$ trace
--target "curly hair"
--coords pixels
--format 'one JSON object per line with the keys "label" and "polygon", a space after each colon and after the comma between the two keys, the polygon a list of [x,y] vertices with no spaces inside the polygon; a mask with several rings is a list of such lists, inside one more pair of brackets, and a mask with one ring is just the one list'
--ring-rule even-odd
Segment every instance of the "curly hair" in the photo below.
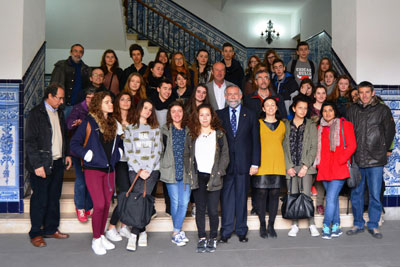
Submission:
{"label": "curly hair", "polygon": [[173,124],[173,122],[171,114],[171,109],[176,106],[178,106],[182,108],[183,113],[183,117],[181,123],[181,127],[184,129],[187,123],[187,115],[185,111],[184,113],[184,108],[183,104],[179,101],[174,101],[169,105],[167,113],[167,117],[166,124],[168,129],[171,127],[169,126]]}
{"label": "curly hair", "polygon": [[119,61],[117,56],[114,50],[110,49],[108,49],[103,53],[101,61],[101,68],[103,71],[105,76],[109,71],[108,70],[107,64],[106,66],[105,58],[107,54],[113,54],[115,58],[115,62],[111,68],[111,72],[114,73],[119,67]]}
{"label": "curly hair", "polygon": [[145,99],[147,98],[146,89],[145,83],[143,78],[141,74],[137,73],[131,73],[128,77],[124,87],[123,92],[127,92],[131,95],[132,95],[131,91],[132,91],[129,86],[130,82],[133,77],[138,77],[140,80],[140,85],[139,92],[137,92],[134,96],[133,94],[133,99],[134,99],[136,104],[138,103],[140,99]]}
{"label": "curly hair", "polygon": [[89,112],[90,114],[95,120],[99,126],[100,130],[104,137],[104,140],[107,142],[111,141],[115,138],[117,130],[117,123],[115,119],[112,114],[109,114],[105,119],[102,109],[102,101],[108,96],[111,100],[111,96],[109,92],[104,91],[96,93],[91,101],[89,108]]}
{"label": "curly hair", "polygon": [[154,129],[159,127],[159,123],[156,116],[155,111],[155,107],[151,100],[147,99],[141,99],[138,104],[135,110],[132,123],[134,125],[140,125],[140,115],[143,109],[145,103],[150,103],[152,106],[152,112],[150,116],[147,120],[147,122],[153,130]]}
{"label": "curly hair", "polygon": [[211,114],[211,123],[210,125],[212,130],[220,130],[224,132],[225,132],[221,125],[221,123],[216,113],[210,104],[202,104],[198,106],[196,110],[198,112],[194,112],[189,120],[188,126],[189,128],[189,133],[193,140],[197,139],[201,132],[201,125],[199,119],[199,111],[204,108],[206,108],[210,110]]}
{"label": "curly hair", "polygon": [[113,115],[116,120],[120,123],[122,123],[121,109],[119,103],[123,95],[128,95],[131,101],[131,105],[128,111],[127,120],[127,121],[130,125],[133,121],[134,107],[133,99],[132,95],[128,92],[121,92],[121,93],[117,95],[114,102],[114,106]]}

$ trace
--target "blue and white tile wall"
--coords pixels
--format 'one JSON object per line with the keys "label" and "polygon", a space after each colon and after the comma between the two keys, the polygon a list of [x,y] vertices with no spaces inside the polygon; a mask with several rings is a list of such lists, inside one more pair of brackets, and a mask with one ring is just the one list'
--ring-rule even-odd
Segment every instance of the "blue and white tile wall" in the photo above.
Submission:
{"label": "blue and white tile wall", "polygon": [[24,188],[26,174],[24,172],[24,152],[23,148],[24,120],[30,109],[38,103],[43,96],[44,80],[44,68],[45,44],[43,44],[25,74],[22,80],[0,80],[0,213],[22,213],[24,210],[23,204]]}

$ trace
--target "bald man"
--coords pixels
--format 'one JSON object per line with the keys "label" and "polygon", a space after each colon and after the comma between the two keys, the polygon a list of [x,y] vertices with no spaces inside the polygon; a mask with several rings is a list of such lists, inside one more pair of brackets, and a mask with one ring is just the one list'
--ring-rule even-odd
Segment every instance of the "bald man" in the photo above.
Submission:
{"label": "bald man", "polygon": [[234,84],[230,82],[225,80],[225,76],[226,72],[224,63],[218,62],[213,65],[212,72],[214,79],[214,80],[206,84],[208,91],[209,95],[210,103],[214,109],[215,110],[219,110],[225,108],[226,104],[225,97],[225,89],[230,86],[233,86]]}

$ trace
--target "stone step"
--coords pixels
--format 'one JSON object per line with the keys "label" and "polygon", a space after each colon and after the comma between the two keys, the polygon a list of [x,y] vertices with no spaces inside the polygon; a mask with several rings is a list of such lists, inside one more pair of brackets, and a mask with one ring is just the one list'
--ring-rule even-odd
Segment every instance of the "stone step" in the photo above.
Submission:
{"label": "stone step", "polygon": [[[30,229],[30,218],[28,213],[22,214],[0,214],[0,234],[23,233],[28,233]],[[82,223],[77,220],[75,213],[61,213],[60,228],[59,226],[60,231],[68,233],[88,233],[92,232],[91,223],[91,218],[88,222]],[[170,232],[173,228],[172,219],[163,212],[158,212],[158,216],[152,220],[150,224],[145,228],[150,232]],[[353,217],[351,213],[347,215],[345,209],[341,209],[341,227],[351,227],[353,223]],[[275,223],[275,229],[290,229],[291,225],[291,220],[283,219],[281,215],[277,215]],[[197,231],[195,217],[187,216],[184,221],[183,228],[184,231]],[[259,220],[257,216],[248,214],[248,224],[249,230],[259,230]],[[315,222],[318,228],[322,228],[323,216],[321,215],[315,215]],[[308,227],[308,223],[306,219],[299,221],[299,227],[304,229]],[[365,212],[364,219],[368,221],[368,216]],[[206,218],[207,229],[209,229],[208,220]]]}

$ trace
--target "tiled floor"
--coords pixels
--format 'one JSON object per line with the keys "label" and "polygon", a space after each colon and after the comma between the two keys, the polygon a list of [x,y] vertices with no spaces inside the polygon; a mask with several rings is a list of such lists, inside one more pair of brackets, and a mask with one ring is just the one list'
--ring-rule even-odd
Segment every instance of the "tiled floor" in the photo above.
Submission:
{"label": "tiled floor", "polygon": [[387,221],[382,225],[383,240],[375,240],[366,232],[353,237],[343,235],[337,239],[329,240],[310,237],[307,230],[301,230],[297,238],[288,238],[286,229],[278,231],[278,239],[274,240],[260,238],[257,231],[250,231],[249,236],[249,242],[245,244],[240,243],[235,235],[226,244],[219,245],[216,252],[212,254],[195,254],[196,238],[196,232],[187,233],[191,240],[186,247],[177,247],[170,242],[169,233],[149,233],[149,246],[145,248],[139,248],[136,252],[132,253],[125,250],[126,240],[116,243],[117,248],[104,256],[95,256],[90,249],[91,238],[90,234],[72,234],[69,240],[47,240],[48,244],[47,248],[34,248],[30,243],[27,235],[16,234],[10,235],[0,235],[0,266],[54,266],[58,267],[71,266],[119,266],[186,266],[192,267],[199,266],[322,266],[355,266],[359,267],[384,266],[400,266],[400,255],[399,251],[400,237],[400,221]]}

